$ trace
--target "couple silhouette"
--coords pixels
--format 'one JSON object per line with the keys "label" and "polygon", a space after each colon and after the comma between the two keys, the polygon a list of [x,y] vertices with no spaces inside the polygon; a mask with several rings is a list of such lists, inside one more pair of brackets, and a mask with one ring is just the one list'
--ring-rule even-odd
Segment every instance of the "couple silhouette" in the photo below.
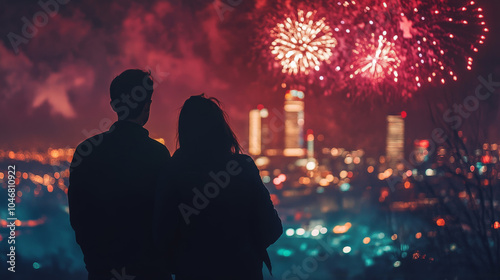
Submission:
{"label": "couple silhouette", "polygon": [[150,138],[147,130],[143,127],[149,119],[153,90],[153,81],[149,73],[136,69],[131,69],[123,72],[112,81],[110,88],[111,106],[118,116],[118,120],[110,127],[109,131],[96,135],[78,144],[71,164],[68,195],[71,225],[75,232],[76,240],[82,250],[89,280],[113,280],[172,279],[172,273],[176,280],[216,280],[263,279],[263,262],[271,272],[271,264],[266,249],[282,235],[281,221],[260,178],[259,171],[251,158],[243,154],[240,146],[217,99],[202,95],[192,96],[185,101],[179,115],[177,137],[177,150],[172,157],[165,146]]}

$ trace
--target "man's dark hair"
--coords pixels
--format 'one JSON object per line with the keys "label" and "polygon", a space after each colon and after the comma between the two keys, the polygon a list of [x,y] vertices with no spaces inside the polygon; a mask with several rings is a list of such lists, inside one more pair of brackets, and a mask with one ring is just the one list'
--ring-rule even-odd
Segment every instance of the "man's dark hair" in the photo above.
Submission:
{"label": "man's dark hair", "polygon": [[120,120],[132,119],[139,116],[146,103],[150,102],[153,91],[153,81],[149,72],[138,69],[129,69],[114,78],[110,86],[110,93],[111,101],[115,111],[116,111]]}

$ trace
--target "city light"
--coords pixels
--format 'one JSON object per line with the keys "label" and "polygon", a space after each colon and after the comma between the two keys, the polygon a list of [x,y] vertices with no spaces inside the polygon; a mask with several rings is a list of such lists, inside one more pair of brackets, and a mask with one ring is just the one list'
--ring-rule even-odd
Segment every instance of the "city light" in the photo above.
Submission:
{"label": "city light", "polygon": [[352,249],[350,246],[345,246],[342,251],[346,254],[350,253]]}
{"label": "city light", "polygon": [[306,165],[306,169],[312,171],[310,170],[314,170],[316,167],[316,163],[314,162],[308,162]]}
{"label": "city light", "polygon": [[338,225],[333,228],[333,232],[336,234],[342,234],[347,232],[351,228],[352,224],[348,222],[343,225]]}

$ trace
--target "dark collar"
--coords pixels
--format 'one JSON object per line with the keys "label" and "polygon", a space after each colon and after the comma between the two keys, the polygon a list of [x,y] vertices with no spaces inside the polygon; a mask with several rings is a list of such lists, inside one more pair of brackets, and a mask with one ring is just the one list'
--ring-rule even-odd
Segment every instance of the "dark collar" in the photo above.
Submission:
{"label": "dark collar", "polygon": [[109,132],[114,132],[132,134],[146,137],[150,136],[148,130],[143,127],[139,124],[128,121],[122,120],[118,120],[120,121],[115,122],[110,128]]}

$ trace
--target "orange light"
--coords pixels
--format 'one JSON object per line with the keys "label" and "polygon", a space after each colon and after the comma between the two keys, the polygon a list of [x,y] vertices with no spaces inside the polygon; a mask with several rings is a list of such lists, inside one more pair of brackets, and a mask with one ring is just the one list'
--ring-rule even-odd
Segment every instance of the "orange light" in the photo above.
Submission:
{"label": "orange light", "polygon": [[494,229],[499,229],[500,227],[500,222],[496,221],[495,220],[494,226],[493,224]]}
{"label": "orange light", "polygon": [[420,239],[422,237],[422,233],[421,232],[417,232],[419,233],[416,233],[415,237],[416,239]]}
{"label": "orange light", "polygon": [[404,188],[407,189],[409,189],[411,187],[411,183],[408,181],[407,180],[404,184]]}
{"label": "orange light", "polygon": [[363,243],[365,244],[369,244],[371,240],[371,238],[370,237],[366,237],[363,239]]}
{"label": "orange light", "polygon": [[54,191],[53,190],[53,186],[52,185],[48,185],[47,187],[47,191],[50,192]]}
{"label": "orange light", "polygon": [[334,227],[333,232],[337,234],[341,234],[345,233],[351,228],[352,224],[348,222],[346,224],[342,225],[338,225]]}
{"label": "orange light", "polygon": [[387,190],[383,190],[381,193],[381,196],[386,197],[390,194],[389,193]]}
{"label": "orange light", "polygon": [[445,220],[441,218],[439,218],[436,222],[437,225],[441,227],[443,227],[445,224]]}
{"label": "orange light", "polygon": [[58,150],[52,150],[50,153],[51,157],[53,158],[57,158],[59,157],[59,153]]}
{"label": "orange light", "polygon": [[491,156],[489,155],[484,155],[482,158],[482,162],[485,164],[490,164],[491,162]]}

